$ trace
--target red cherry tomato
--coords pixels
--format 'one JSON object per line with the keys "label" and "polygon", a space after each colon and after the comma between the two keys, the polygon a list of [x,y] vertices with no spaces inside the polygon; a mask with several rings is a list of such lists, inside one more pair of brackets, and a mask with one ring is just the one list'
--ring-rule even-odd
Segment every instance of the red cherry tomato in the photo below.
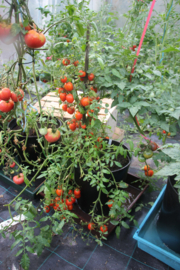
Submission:
{"label": "red cherry tomato", "polygon": [[85,77],[86,76],[86,72],[81,70],[78,72],[80,73],[79,77]]}
{"label": "red cherry tomato", "polygon": [[65,67],[66,66],[70,64],[70,60],[66,58],[64,59],[63,59],[62,63]]}
{"label": "red cherry tomato", "polygon": [[61,79],[62,84],[63,83],[66,83],[67,79],[67,77],[65,75],[64,78]]}
{"label": "red cherry tomato", "polygon": [[89,81],[93,81],[93,80],[95,76],[92,72],[91,74],[88,75],[88,79]]}
{"label": "red cherry tomato", "polygon": [[15,102],[22,101],[24,97],[24,91],[21,89],[17,89],[16,91],[11,93],[11,99]]}
{"label": "red cherry tomato", "polygon": [[62,87],[58,89],[58,93],[60,94],[63,90],[64,92],[64,87],[63,89]]}
{"label": "red cherry tomato", "polygon": [[89,105],[90,103],[90,101],[88,97],[83,97],[81,100],[81,105],[84,107]]}
{"label": "red cherry tomato", "polygon": [[64,84],[64,87],[66,91],[72,91],[73,89],[73,84],[70,82],[68,82]]}
{"label": "red cherry tomato", "polygon": [[44,209],[45,212],[48,213],[50,212],[50,207],[49,206],[45,206]]}
{"label": "red cherry tomato", "polygon": [[91,223],[88,224],[88,229],[91,230],[89,231],[94,230],[95,226],[95,224],[91,222]]}
{"label": "red cherry tomato", "polygon": [[103,232],[103,233],[108,231],[108,227],[106,225],[102,225],[101,227],[100,225],[100,231]]}
{"label": "red cherry tomato", "polygon": [[73,114],[75,110],[73,107],[69,107],[68,109],[67,107],[67,111],[69,114]]}
{"label": "red cherry tomato", "polygon": [[23,173],[20,173],[20,174],[13,177],[13,180],[15,184],[19,185],[23,183],[24,183],[24,177]]}
{"label": "red cherry tomato", "polygon": [[79,188],[76,188],[74,191],[75,198],[80,198],[81,194],[81,192]]}
{"label": "red cherry tomato", "polygon": [[60,96],[61,101],[63,101],[63,103],[66,99],[66,93],[60,93],[59,98]]}
{"label": "red cherry tomato", "polygon": [[76,127],[76,123],[71,123],[70,125],[69,123],[69,128],[73,131],[75,131]]}
{"label": "red cherry tomato", "polygon": [[74,66],[78,66],[79,62],[78,60],[77,60],[73,62]]}
{"label": "red cherry tomato", "polygon": [[81,114],[78,110],[75,114],[75,118],[78,120],[81,120],[83,118],[83,114]]}
{"label": "red cherry tomato", "polygon": [[63,190],[61,189],[56,189],[56,192],[57,196],[61,196],[63,194]]}
{"label": "red cherry tomato", "polygon": [[62,110],[65,111],[67,111],[67,104],[63,104],[62,106]]}
{"label": "red cherry tomato", "polygon": [[67,94],[66,97],[66,101],[69,103],[73,103],[74,99],[73,95],[71,94]]}
{"label": "red cherry tomato", "polygon": [[14,168],[16,164],[14,161],[10,166],[10,168]]}
{"label": "red cherry tomato", "polygon": [[73,209],[73,205],[68,205],[68,210],[72,211]]}
{"label": "red cherry tomato", "polygon": [[111,208],[113,205],[114,200],[113,202],[113,200],[109,200],[107,201],[112,203],[107,205],[109,206],[107,207]]}

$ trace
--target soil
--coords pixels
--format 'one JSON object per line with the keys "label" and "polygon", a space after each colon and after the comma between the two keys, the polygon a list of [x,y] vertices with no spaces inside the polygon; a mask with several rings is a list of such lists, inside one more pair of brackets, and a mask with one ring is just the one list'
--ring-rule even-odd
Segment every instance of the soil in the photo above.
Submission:
{"label": "soil", "polygon": [[[123,157],[125,156],[119,155],[118,155],[117,159],[115,161],[119,162],[122,166],[123,167],[124,167],[129,163],[130,159],[128,156],[128,154],[126,158]],[[108,166],[111,171],[119,170],[121,168],[119,167],[114,163],[112,167]]]}

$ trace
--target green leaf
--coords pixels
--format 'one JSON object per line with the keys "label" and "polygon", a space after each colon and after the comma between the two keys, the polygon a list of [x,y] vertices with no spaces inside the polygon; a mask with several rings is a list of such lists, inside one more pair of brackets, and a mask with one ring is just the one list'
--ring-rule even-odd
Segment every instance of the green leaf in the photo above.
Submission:
{"label": "green leaf", "polygon": [[21,263],[20,263],[24,269],[24,270],[28,270],[29,269],[30,261],[29,257],[28,257],[27,253],[24,253],[21,259]]}
{"label": "green leaf", "polygon": [[129,110],[133,117],[135,116],[140,109],[140,106],[135,106],[130,108],[129,109]]}
{"label": "green leaf", "polygon": [[42,218],[41,217],[40,222],[42,222],[46,221],[50,218],[47,216],[46,216]]}
{"label": "green leaf", "polygon": [[91,123],[91,127],[93,127],[95,123],[94,119],[92,119]]}
{"label": "green leaf", "polygon": [[120,78],[120,80],[122,76],[120,74],[116,69],[112,69],[112,74],[115,76]]}
{"label": "green leaf", "polygon": [[117,226],[115,231],[117,239],[118,238],[119,240],[121,228],[119,227],[121,226]]}
{"label": "green leaf", "polygon": [[100,66],[103,71],[104,68],[104,63],[102,59],[103,58],[98,57],[97,59]]}
{"label": "green leaf", "polygon": [[74,5],[68,5],[70,6],[66,6],[66,8],[70,16],[72,16],[75,11],[75,9]]}
{"label": "green leaf", "polygon": [[26,246],[26,250],[31,253],[34,253],[34,249],[28,246]]}
{"label": "green leaf", "polygon": [[157,70],[153,70],[153,73],[158,76],[161,76],[161,72]]}
{"label": "green leaf", "polygon": [[176,47],[170,47],[162,51],[165,52],[180,52],[180,50],[175,48]]}
{"label": "green leaf", "polygon": [[117,225],[119,224],[119,221],[113,220],[111,220],[110,223],[116,226]]}
{"label": "green leaf", "polygon": [[16,254],[15,256],[17,257],[18,256],[24,251],[24,248],[21,248]]}
{"label": "green leaf", "polygon": [[138,228],[139,228],[139,225],[137,221],[135,220],[133,220],[134,225]]}
{"label": "green leaf", "polygon": [[76,24],[76,28],[79,35],[80,36],[84,36],[85,30],[83,27],[83,25],[81,23],[77,22]]}
{"label": "green leaf", "polygon": [[84,4],[84,0],[80,2],[78,6],[78,9],[81,10],[82,10],[82,8]]}
{"label": "green leaf", "polygon": [[20,238],[19,238],[12,244],[11,249],[11,250],[22,241],[22,237]]}
{"label": "green leaf", "polygon": [[94,29],[96,33],[96,34],[97,39],[99,35],[97,26],[95,22],[91,22],[91,25]]}
{"label": "green leaf", "polygon": [[129,229],[129,226],[126,222],[122,221],[121,223],[123,227]]}
{"label": "green leaf", "polygon": [[102,192],[105,194],[109,194],[109,192],[104,188],[102,188]]}

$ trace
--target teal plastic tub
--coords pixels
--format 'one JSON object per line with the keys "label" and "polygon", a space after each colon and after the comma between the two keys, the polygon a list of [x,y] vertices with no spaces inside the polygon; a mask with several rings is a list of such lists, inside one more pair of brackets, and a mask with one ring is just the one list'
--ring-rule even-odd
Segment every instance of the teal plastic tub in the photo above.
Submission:
{"label": "teal plastic tub", "polygon": [[180,254],[175,252],[167,247],[161,240],[158,234],[157,228],[156,224],[158,219],[163,197],[165,192],[166,187],[165,185],[158,197],[153,206],[150,210],[138,229],[135,233],[133,237],[133,238],[137,240],[139,248],[153,256],[176,270],[180,270]]}

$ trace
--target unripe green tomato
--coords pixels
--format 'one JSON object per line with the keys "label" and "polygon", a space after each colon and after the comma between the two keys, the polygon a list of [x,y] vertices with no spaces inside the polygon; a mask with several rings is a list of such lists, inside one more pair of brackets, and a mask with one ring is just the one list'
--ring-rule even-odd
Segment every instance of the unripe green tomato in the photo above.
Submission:
{"label": "unripe green tomato", "polygon": [[145,150],[143,153],[144,158],[147,159],[151,158],[153,155],[153,151],[149,149],[150,150]]}
{"label": "unripe green tomato", "polygon": [[46,127],[44,128],[39,129],[39,133],[42,135],[46,135],[47,133],[47,128]]}

